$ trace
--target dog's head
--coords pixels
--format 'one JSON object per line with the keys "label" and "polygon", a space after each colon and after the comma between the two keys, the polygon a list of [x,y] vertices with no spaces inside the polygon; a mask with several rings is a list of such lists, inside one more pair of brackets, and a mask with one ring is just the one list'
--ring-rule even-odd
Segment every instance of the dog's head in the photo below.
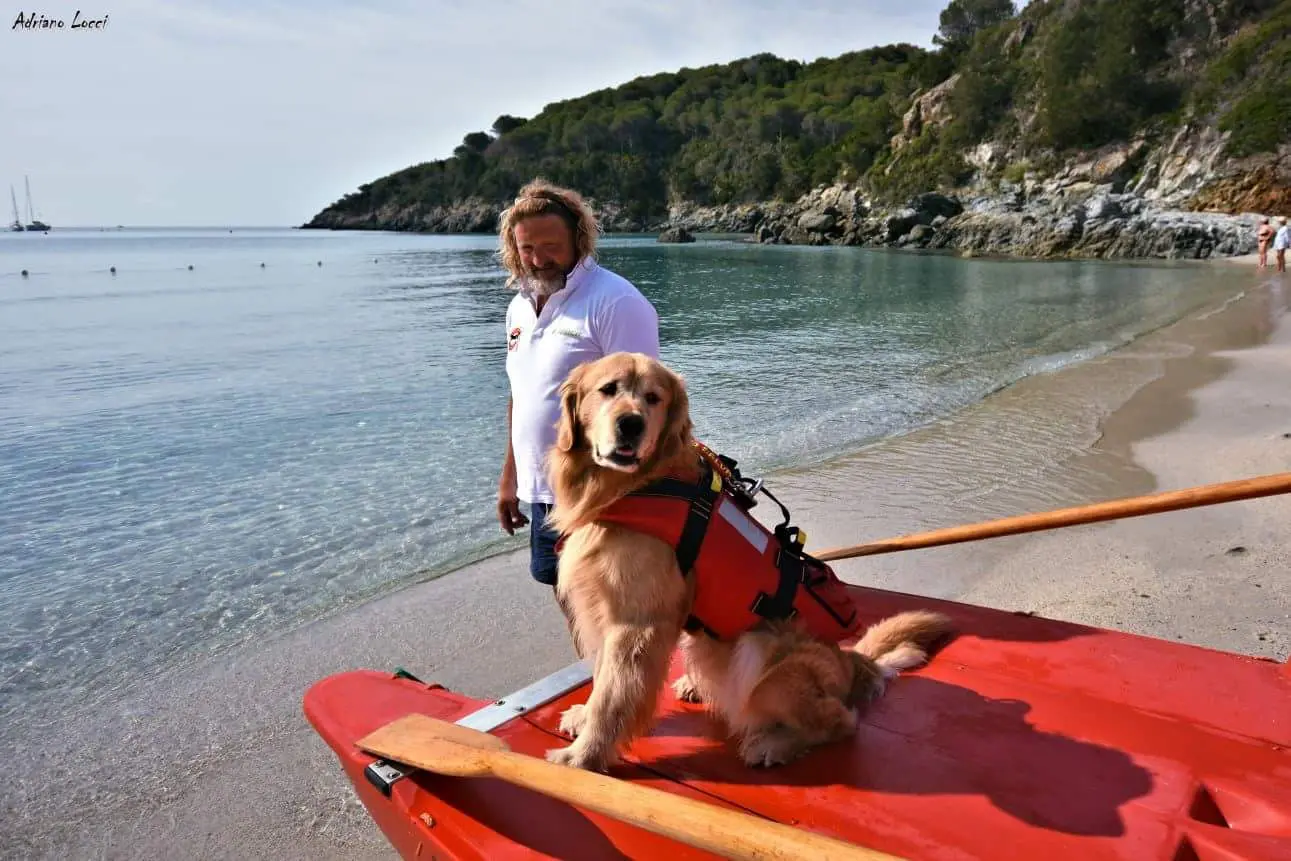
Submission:
{"label": "dog's head", "polygon": [[596,466],[627,473],[646,470],[688,448],[692,429],[687,395],[683,379],[659,361],[643,354],[619,352],[579,366],[572,371],[561,387],[562,409],[556,446],[561,452],[572,453],[583,450]]}

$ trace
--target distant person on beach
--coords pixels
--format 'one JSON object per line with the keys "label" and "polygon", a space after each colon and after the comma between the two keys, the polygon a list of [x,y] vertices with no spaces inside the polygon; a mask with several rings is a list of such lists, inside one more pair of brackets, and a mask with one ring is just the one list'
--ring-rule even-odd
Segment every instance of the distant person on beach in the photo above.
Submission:
{"label": "distant person on beach", "polygon": [[1267,267],[1267,254],[1270,243],[1274,236],[1275,231],[1271,224],[1268,216],[1262,216],[1257,231],[1258,255],[1259,253],[1258,267],[1262,269]]}
{"label": "distant person on beach", "polygon": [[511,385],[507,416],[509,435],[497,495],[497,516],[502,529],[510,534],[529,523],[518,503],[527,502],[532,520],[530,539],[530,574],[536,581],[555,588],[557,578],[556,535],[544,524],[554,499],[545,471],[545,455],[554,444],[561,411],[559,388],[574,366],[619,351],[641,352],[658,359],[659,347],[658,319],[654,307],[632,283],[598,264],[594,254],[599,227],[589,206],[578,193],[537,179],[523,187],[512,206],[503,213],[499,226],[501,260],[508,273],[507,286],[517,291],[506,310],[506,371]]}
{"label": "distant person on beach", "polygon": [[1288,247],[1291,247],[1291,230],[1288,226],[1288,220],[1285,216],[1280,219],[1280,226],[1274,238],[1273,247],[1275,252],[1277,272],[1286,272],[1286,255]]}

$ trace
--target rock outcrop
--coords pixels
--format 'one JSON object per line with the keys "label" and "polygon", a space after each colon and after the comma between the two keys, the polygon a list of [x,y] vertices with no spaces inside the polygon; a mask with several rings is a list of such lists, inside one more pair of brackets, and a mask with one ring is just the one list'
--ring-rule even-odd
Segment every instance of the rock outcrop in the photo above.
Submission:
{"label": "rock outcrop", "polygon": [[659,235],[656,240],[661,243],[692,243],[696,241],[694,235],[684,227],[676,226],[665,229]]}
{"label": "rock outcrop", "polygon": [[321,212],[303,227],[307,228],[384,230],[435,233],[487,233],[497,230],[501,207],[479,198],[470,198],[451,206],[408,207],[400,208],[387,206],[357,216],[332,210]]}
{"label": "rock outcrop", "polygon": [[1291,142],[1276,156],[1268,156],[1246,159],[1233,165],[1204,184],[1188,203],[1188,209],[1202,211],[1257,212],[1276,214],[1291,214]]}
{"label": "rock outcrop", "polygon": [[853,185],[821,186],[779,211],[770,211],[751,231],[753,241],[765,243],[942,249],[974,254],[1055,257],[1201,259],[1254,252],[1258,212],[1274,213],[1291,207],[1291,157],[1232,166],[1222,159],[1223,137],[1204,127],[1189,135],[1181,132],[1155,150],[1142,139],[1091,151],[1042,174],[1022,162],[1008,169],[1009,153],[999,144],[981,144],[965,156],[981,175],[993,176],[950,194],[925,193],[898,205],[878,206]]}
{"label": "rock outcrop", "polygon": [[875,207],[854,187],[838,185],[817,189],[783,212],[764,219],[752,232],[752,240],[763,243],[943,249],[972,254],[1047,257],[1198,259],[1246,254],[1254,251],[1257,216],[1191,211],[1160,207],[1144,197],[1121,191],[1122,182],[1092,183],[1091,178],[1116,178],[1121,160],[1100,158],[1075,171],[1066,171],[1045,181],[1006,182],[963,198],[935,193],[923,193],[896,207]]}
{"label": "rock outcrop", "polygon": [[786,204],[771,203],[722,206],[703,206],[679,201],[670,207],[667,222],[668,226],[682,227],[694,232],[731,233],[745,234],[753,232],[766,217],[778,214],[786,208]]}
{"label": "rock outcrop", "polygon": [[901,149],[920,136],[927,127],[941,127],[952,119],[949,107],[950,96],[961,76],[957,73],[923,93],[916,93],[911,106],[903,116],[901,131],[890,140],[890,147],[894,153],[899,153]]}
{"label": "rock outcrop", "polygon": [[1043,257],[1200,259],[1245,254],[1255,250],[1256,217],[1151,209],[1140,197],[1113,193],[1101,186],[1086,197],[1056,197],[1045,194],[973,201],[964,215],[948,221],[923,243],[923,247],[951,249],[979,254]]}

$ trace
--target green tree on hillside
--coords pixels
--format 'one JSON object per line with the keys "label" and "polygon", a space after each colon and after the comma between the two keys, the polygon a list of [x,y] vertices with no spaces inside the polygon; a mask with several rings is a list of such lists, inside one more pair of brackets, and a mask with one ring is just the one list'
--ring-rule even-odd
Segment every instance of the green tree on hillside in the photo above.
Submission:
{"label": "green tree on hillside", "polygon": [[524,125],[528,120],[505,114],[498,117],[493,124],[491,128],[492,134],[496,137],[500,137],[519,128]]}
{"label": "green tree on hillside", "polygon": [[1095,147],[1127,137],[1149,118],[1174,110],[1181,102],[1181,88],[1159,70],[1185,20],[1185,0],[1103,0],[1079,4],[1068,19],[1049,30],[1040,59],[1039,142],[1058,148]]}
{"label": "green tree on hillside", "polygon": [[979,31],[992,27],[1016,16],[1016,9],[1012,0],[951,0],[950,4],[940,13],[938,33],[933,38],[934,43],[954,53],[962,52],[970,47],[974,37]]}

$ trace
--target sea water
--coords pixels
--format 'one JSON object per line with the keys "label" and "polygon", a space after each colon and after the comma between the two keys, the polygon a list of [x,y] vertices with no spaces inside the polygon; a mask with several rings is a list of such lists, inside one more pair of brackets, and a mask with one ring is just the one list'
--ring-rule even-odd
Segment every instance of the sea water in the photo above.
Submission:
{"label": "sea water", "polygon": [[[491,237],[318,232],[276,229],[196,230],[69,230],[0,236],[0,721],[54,712],[69,694],[83,703],[106,697],[129,681],[289,628],[527,541],[500,533],[493,509],[505,443],[507,291]],[[659,310],[663,359],[687,378],[697,435],[752,474],[820,461],[942,419],[1019,379],[1106,352],[1213,299],[1226,288],[1210,266],[1002,261],[900,252],[754,245],[733,238],[663,246],[650,237],[611,237],[601,241],[601,263],[635,282]]]}

